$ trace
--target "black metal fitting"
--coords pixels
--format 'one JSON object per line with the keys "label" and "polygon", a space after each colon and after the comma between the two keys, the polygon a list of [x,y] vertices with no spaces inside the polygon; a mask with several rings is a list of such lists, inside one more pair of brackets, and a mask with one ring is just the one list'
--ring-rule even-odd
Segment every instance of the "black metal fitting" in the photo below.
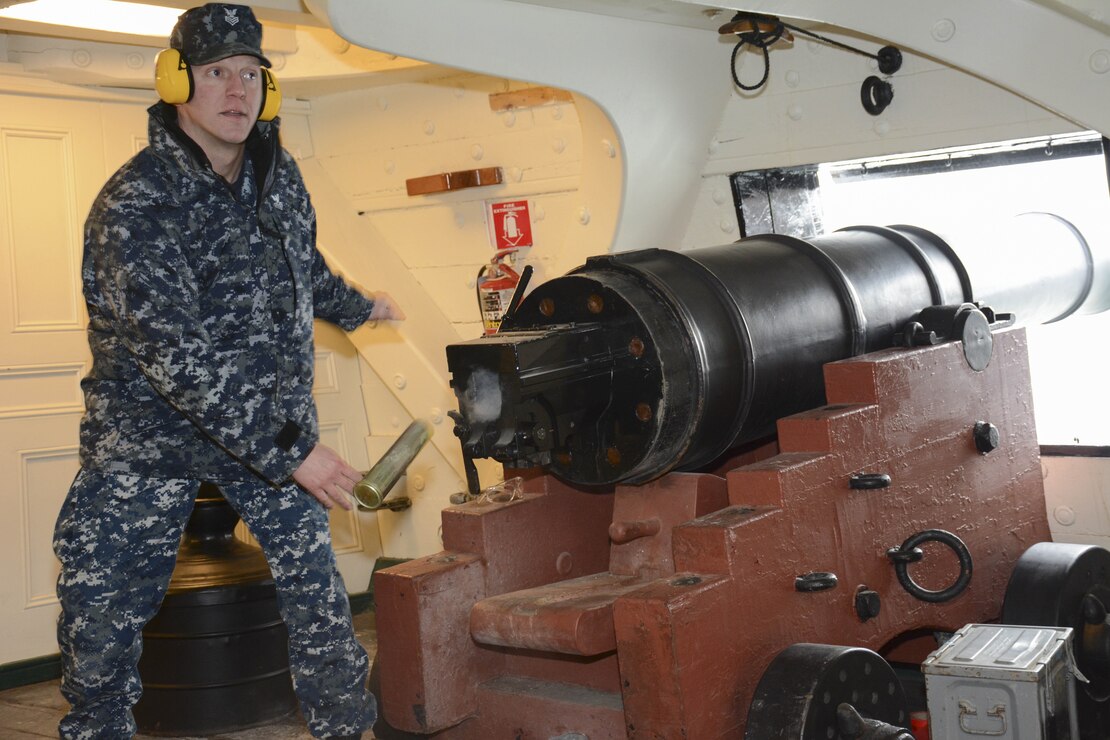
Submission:
{"label": "black metal fitting", "polygon": [[903,57],[899,49],[893,46],[884,46],[878,52],[876,58],[880,72],[887,75],[894,74],[902,67]]}
{"label": "black metal fitting", "polygon": [[1000,432],[996,426],[986,421],[977,421],[973,428],[973,437],[976,448],[981,454],[987,454],[998,448],[1000,444]]}
{"label": "black metal fitting", "polygon": [[838,578],[834,573],[828,572],[813,572],[796,577],[795,582],[795,590],[801,592],[808,593],[822,591],[832,589],[836,587],[838,582]]}
{"label": "black metal fitting", "polygon": [[909,321],[895,337],[895,344],[909,348],[919,346],[932,346],[940,343],[941,339],[935,331],[926,329],[922,323],[918,321]]}
{"label": "black metal fitting", "polygon": [[1089,625],[1100,625],[1106,623],[1108,611],[1106,607],[1100,599],[1095,595],[1091,593],[1087,593],[1082,600],[1081,605],[1081,610],[1084,622]]}
{"label": "black metal fitting", "polygon": [[991,308],[980,303],[964,303],[960,304],[936,305],[924,308],[912,317],[895,336],[895,343],[908,347],[936,345],[942,341],[959,340],[963,343],[965,359],[972,370],[981,371],[989,365],[993,349],[993,338],[990,331],[1014,324],[1015,319],[1013,314],[994,312]]}
{"label": "black metal fitting", "polygon": [[913,740],[913,735],[904,728],[878,720],[863,717],[851,703],[843,702],[837,706],[836,714],[839,736],[845,740]]}
{"label": "black metal fitting", "polygon": [[924,555],[923,551],[919,547],[914,547],[907,549],[903,546],[888,549],[887,556],[893,563],[910,563],[917,562],[923,559]]}
{"label": "black metal fitting", "polygon": [[861,586],[855,596],[855,600],[854,604],[857,615],[863,623],[878,616],[881,610],[881,599],[879,594],[875,591]]}
{"label": "black metal fitting", "polygon": [[447,413],[454,423],[453,433],[459,438],[465,440],[470,434],[470,427],[465,418],[458,411],[450,410]]}
{"label": "black metal fitting", "polygon": [[890,82],[884,80],[872,74],[863,81],[861,88],[861,102],[866,112],[873,116],[879,116],[893,101],[894,94],[893,87]]}
{"label": "black metal fitting", "polygon": [[862,473],[851,475],[849,481],[849,487],[854,490],[870,490],[886,488],[890,486],[892,481],[891,476],[885,473]]}

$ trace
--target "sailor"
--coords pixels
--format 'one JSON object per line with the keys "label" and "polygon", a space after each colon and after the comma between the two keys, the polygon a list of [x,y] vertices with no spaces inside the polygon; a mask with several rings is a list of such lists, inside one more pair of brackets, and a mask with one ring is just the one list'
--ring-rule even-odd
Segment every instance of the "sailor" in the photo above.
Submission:
{"label": "sailor", "polygon": [[346,589],[338,572],[328,530],[328,508],[352,506],[348,495],[360,474],[331,449],[320,444],[312,388],[314,364],[313,320],[320,317],[350,331],[368,320],[405,318],[388,293],[363,294],[330,271],[317,249],[315,215],[298,167],[278,141],[277,90],[261,47],[261,26],[247,6],[212,3],[182,13],[158,62],[159,102],[149,109],[149,144],[110,178],[93,205],[86,226],[82,274],[93,366],[82,382],[86,406],[80,433],[81,467],[57,519],[54,547],[62,566],[57,590],[62,609],[57,629],[63,667],[62,692],[72,707],[58,727],[62,738],[129,738],[137,731],[131,709],[142,693],[137,667],[143,627],[159,608],[174,566],[179,541],[201,481],[215,482],[257,538],[271,568],[289,637],[292,680],[309,728],[315,737],[358,737],[376,718],[374,699],[367,691],[368,657],[354,635]]}

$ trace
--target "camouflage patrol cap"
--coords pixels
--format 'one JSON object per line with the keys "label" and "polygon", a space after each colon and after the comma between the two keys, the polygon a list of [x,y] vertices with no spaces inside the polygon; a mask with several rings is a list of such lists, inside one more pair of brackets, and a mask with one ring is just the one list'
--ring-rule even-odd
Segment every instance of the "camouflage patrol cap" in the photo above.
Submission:
{"label": "camouflage patrol cap", "polygon": [[203,6],[189,9],[179,17],[170,37],[170,46],[179,50],[185,61],[192,65],[204,65],[235,55],[249,55],[258,58],[263,66],[270,67],[270,62],[261,52],[262,27],[248,6],[219,3],[209,3]]}

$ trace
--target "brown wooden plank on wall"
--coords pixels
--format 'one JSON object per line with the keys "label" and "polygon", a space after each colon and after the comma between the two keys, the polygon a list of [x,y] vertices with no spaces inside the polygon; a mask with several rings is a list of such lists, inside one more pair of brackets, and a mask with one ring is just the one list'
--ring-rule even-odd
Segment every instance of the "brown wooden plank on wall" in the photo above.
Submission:
{"label": "brown wooden plank on wall", "polygon": [[503,181],[502,170],[499,166],[476,169],[442,173],[422,177],[407,179],[406,184],[407,191],[409,196],[432,194],[475,187],[499,184]]}
{"label": "brown wooden plank on wall", "polygon": [[555,102],[569,102],[573,100],[571,93],[561,89],[550,87],[535,87],[522,90],[489,94],[490,109],[497,111],[538,106]]}

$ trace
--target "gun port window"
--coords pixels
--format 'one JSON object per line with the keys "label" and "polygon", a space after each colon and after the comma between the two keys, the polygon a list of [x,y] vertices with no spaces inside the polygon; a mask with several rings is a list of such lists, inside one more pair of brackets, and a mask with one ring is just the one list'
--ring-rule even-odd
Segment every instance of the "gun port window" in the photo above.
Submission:
{"label": "gun port window", "polygon": [[[992,224],[1003,224],[1026,212],[1048,212],[1067,220],[1085,237],[1095,260],[1093,292],[1102,291],[1104,307],[1110,300],[1110,160],[1106,140],[1091,132],[848,161],[738,173],[731,178],[742,235],[774,232],[802,238],[856,224],[914,224],[942,235],[983,234],[989,241]],[[1110,310],[1092,315],[1074,315],[1061,322],[1028,327],[1032,384],[1039,441],[1044,445],[1110,446],[1110,354],[1105,349],[1110,333]],[[987,245],[986,255],[1005,271],[1007,264],[1007,245],[1001,241]]]}

